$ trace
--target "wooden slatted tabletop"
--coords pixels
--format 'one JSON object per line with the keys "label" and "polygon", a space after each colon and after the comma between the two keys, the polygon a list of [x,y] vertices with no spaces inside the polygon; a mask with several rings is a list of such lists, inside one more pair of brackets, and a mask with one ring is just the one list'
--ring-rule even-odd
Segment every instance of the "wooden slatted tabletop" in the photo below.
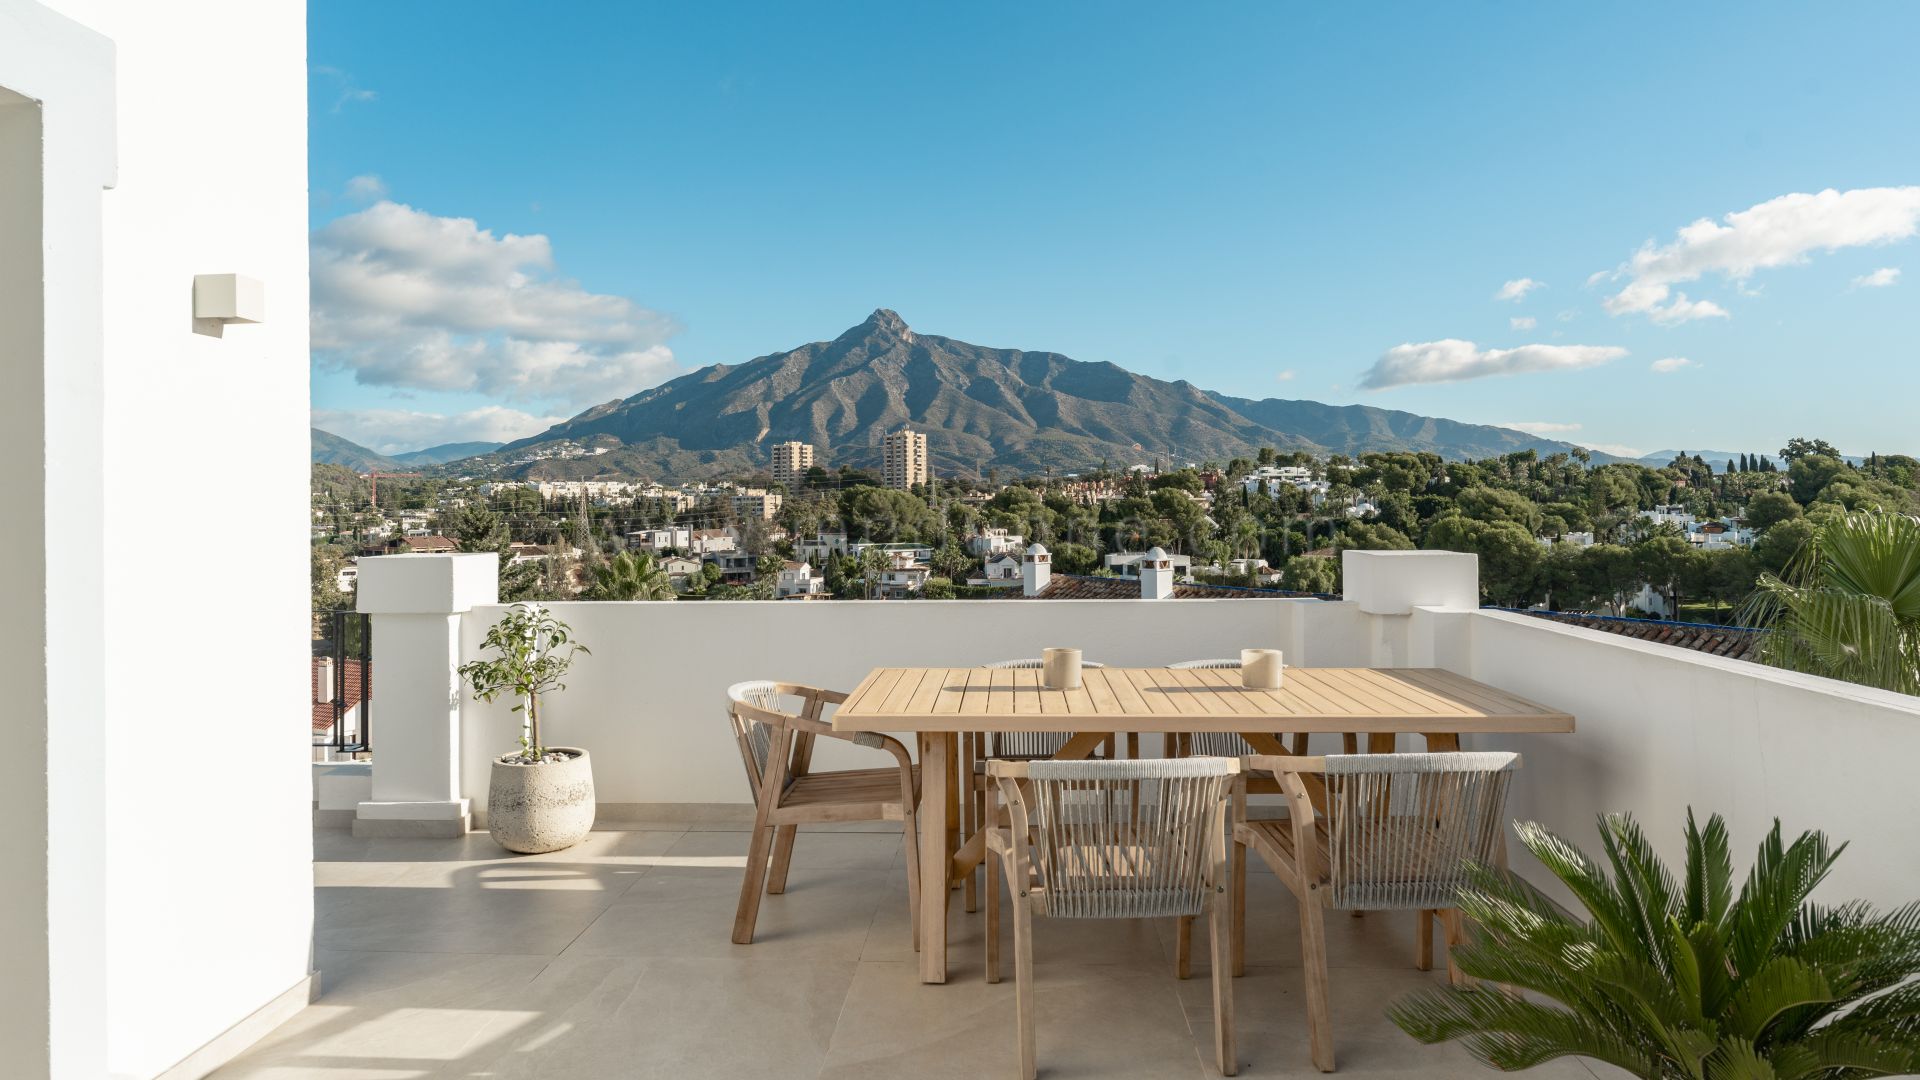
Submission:
{"label": "wooden slatted tabletop", "polygon": [[832,723],[839,730],[917,732],[1080,730],[1075,718],[1096,720],[1088,729],[1117,732],[1206,731],[1321,732],[1571,732],[1573,716],[1439,668],[1287,668],[1279,690],[1244,689],[1237,669],[1086,668],[1079,690],[1046,690],[1040,670],[995,668],[879,668],[868,675],[837,710]]}

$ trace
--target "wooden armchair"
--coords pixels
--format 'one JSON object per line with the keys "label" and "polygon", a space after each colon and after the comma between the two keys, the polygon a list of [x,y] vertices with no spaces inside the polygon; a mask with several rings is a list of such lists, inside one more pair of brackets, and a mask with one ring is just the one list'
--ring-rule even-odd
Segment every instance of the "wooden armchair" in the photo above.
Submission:
{"label": "wooden armchair", "polygon": [[1228,1076],[1237,1073],[1228,937],[1227,809],[1241,766],[1221,757],[1179,760],[987,762],[987,770],[1009,810],[1010,824],[987,832],[986,978],[992,984],[1000,979],[999,877],[1007,880],[1014,924],[1018,1048],[1022,1080],[1033,1080],[1037,1067],[1032,984],[1033,916],[1100,919],[1209,915],[1213,932],[1215,1048],[1219,1070]]}
{"label": "wooden armchair", "polygon": [[[1441,919],[1450,944],[1459,942],[1464,927],[1455,904],[1470,862],[1505,867],[1505,801],[1518,754],[1447,752],[1419,754],[1376,754],[1321,757],[1254,757],[1245,762],[1249,770],[1271,773],[1280,781],[1290,805],[1290,820],[1236,822],[1234,842],[1257,853],[1299,901],[1311,1058],[1320,1071],[1334,1071],[1322,911],[1326,908],[1357,910],[1415,910],[1420,920],[1418,968],[1431,966],[1431,919]],[[1326,815],[1316,815],[1305,779],[1315,774],[1324,780]],[[1233,935],[1236,969],[1243,962],[1244,934]],[[1236,897],[1244,897],[1244,878],[1235,875]]]}
{"label": "wooden armchair", "polygon": [[[847,695],[808,686],[767,681],[738,682],[728,689],[728,721],[739,747],[757,811],[731,940],[740,945],[752,942],[763,881],[766,894],[783,893],[800,823],[882,820],[903,822],[912,934],[918,949],[919,882],[916,816],[920,776],[904,744],[881,734],[838,732],[820,718],[825,705],[844,703]],[[884,768],[814,772],[809,767],[815,739],[822,737],[843,740],[892,754],[896,764]],[[799,700],[798,712],[783,711],[779,706],[786,697]]]}

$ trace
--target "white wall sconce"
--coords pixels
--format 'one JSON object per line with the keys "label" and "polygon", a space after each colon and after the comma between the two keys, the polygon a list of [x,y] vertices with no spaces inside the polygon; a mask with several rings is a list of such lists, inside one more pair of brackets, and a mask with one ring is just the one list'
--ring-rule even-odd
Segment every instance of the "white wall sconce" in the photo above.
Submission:
{"label": "white wall sconce", "polygon": [[202,274],[194,277],[194,298],[193,331],[197,333],[218,338],[223,336],[224,327],[229,324],[260,323],[265,319],[264,284],[257,279],[237,274]]}

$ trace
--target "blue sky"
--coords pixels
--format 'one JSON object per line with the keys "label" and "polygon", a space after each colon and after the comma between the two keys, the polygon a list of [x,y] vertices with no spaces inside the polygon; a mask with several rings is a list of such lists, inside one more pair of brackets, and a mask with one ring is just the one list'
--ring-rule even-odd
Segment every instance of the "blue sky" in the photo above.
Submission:
{"label": "blue sky", "polygon": [[830,338],[885,305],[921,330],[987,345],[1052,350],[1243,396],[1370,404],[1476,422],[1519,424],[1599,448],[1775,450],[1791,435],[1823,436],[1848,451],[1920,451],[1913,404],[1920,399],[1920,128],[1920,5],[1652,5],[1585,12],[1563,5],[1409,5],[1362,10],[1269,5],[745,5],[329,3],[309,6],[316,423],[383,450],[517,434],[682,372]]}

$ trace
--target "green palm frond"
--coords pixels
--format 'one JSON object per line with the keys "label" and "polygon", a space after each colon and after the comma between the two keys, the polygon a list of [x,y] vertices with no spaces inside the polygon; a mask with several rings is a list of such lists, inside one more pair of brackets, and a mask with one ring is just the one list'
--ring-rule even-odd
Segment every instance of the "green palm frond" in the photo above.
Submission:
{"label": "green palm frond", "polygon": [[1920,903],[1882,914],[1862,902],[1824,908],[1807,900],[1845,848],[1814,831],[1785,843],[1777,822],[1761,844],[1743,885],[1735,894],[1727,826],[1716,814],[1703,825],[1688,814],[1685,875],[1676,880],[1632,818],[1610,815],[1599,822],[1607,867],[1536,823],[1516,826],[1525,845],[1582,904],[1584,919],[1567,915],[1530,884],[1485,866],[1469,867],[1470,886],[1457,901],[1478,932],[1452,952],[1464,973],[1523,993],[1436,987],[1402,998],[1388,1010],[1393,1021],[1421,1041],[1457,1040],[1488,1065],[1513,1072],[1564,1056],[1588,1056],[1658,1080],[1850,1080],[1920,1070],[1920,953]]}
{"label": "green palm frond", "polygon": [[1760,658],[1769,664],[1910,694],[1920,694],[1920,518],[1879,511],[1846,515],[1824,524],[1780,576],[1763,574],[1745,611],[1747,622],[1772,628],[1761,642]]}

